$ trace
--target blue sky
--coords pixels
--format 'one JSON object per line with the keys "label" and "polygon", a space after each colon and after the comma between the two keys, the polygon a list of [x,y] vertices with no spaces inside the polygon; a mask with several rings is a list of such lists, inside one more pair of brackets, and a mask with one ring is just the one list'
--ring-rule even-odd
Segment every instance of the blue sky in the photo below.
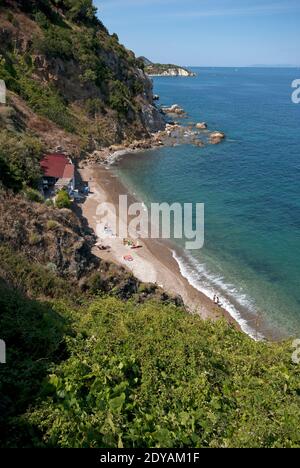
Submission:
{"label": "blue sky", "polygon": [[111,33],[116,32],[124,45],[139,55],[144,55],[153,61],[165,63],[177,63],[181,65],[200,66],[247,66],[257,64],[291,64],[300,65],[300,0],[144,0],[93,0],[99,10],[99,16]]}

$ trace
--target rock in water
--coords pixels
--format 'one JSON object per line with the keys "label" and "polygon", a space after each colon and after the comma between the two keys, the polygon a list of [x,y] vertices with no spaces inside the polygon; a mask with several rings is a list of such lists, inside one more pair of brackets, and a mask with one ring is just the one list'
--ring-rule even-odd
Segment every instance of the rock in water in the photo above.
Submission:
{"label": "rock in water", "polygon": [[181,116],[179,115],[184,115],[185,113],[184,109],[179,106],[178,104],[175,104],[170,107],[163,107],[163,109],[162,109],[165,114],[175,114]]}
{"label": "rock in water", "polygon": [[221,132],[214,132],[210,134],[210,138],[209,139],[211,144],[218,144],[222,142],[226,137],[225,133]]}
{"label": "rock in water", "polygon": [[206,122],[201,122],[203,123],[198,123],[196,124],[196,128],[200,130],[204,130],[208,128],[208,126]]}

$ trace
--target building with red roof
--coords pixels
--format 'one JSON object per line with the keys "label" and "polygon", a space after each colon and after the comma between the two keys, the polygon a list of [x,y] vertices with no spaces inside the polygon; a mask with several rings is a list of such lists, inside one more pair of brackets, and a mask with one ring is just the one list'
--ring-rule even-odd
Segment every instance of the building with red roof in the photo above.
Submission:
{"label": "building with red roof", "polygon": [[43,174],[43,184],[45,188],[54,188],[54,191],[58,191],[60,189],[65,188],[70,191],[75,189],[75,167],[72,162],[70,158],[64,154],[58,153],[54,153],[52,154],[46,154],[41,161],[40,164]]}

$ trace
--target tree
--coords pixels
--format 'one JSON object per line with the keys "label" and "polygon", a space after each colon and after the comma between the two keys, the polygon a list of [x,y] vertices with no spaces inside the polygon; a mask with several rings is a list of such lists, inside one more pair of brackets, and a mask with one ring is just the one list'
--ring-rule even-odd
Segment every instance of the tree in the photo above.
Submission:
{"label": "tree", "polygon": [[93,0],[69,0],[70,9],[68,13],[69,18],[73,21],[78,22],[95,22],[97,9],[93,4]]}
{"label": "tree", "polygon": [[36,187],[41,176],[40,166],[39,163],[42,153],[42,145],[36,138],[23,134],[16,134],[12,132],[2,131],[0,134],[0,179],[5,186],[12,189],[17,192],[17,191],[21,190],[24,184],[32,187]]}

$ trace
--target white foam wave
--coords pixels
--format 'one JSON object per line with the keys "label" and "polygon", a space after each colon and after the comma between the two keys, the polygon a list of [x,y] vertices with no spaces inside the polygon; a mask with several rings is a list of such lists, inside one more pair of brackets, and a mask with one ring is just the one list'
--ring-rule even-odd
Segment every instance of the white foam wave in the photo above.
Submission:
{"label": "white foam wave", "polygon": [[[189,254],[187,254],[187,261],[178,255],[176,251],[172,250],[172,254],[179,266],[182,276],[186,278],[190,285],[212,300],[216,294],[220,299],[223,307],[234,319],[240,325],[242,330],[248,335],[255,340],[263,340],[265,337],[250,326],[248,321],[243,318],[240,312],[233,302],[245,308],[255,316],[255,306],[249,297],[241,292],[233,284],[227,284],[222,276],[216,276],[209,272],[205,264],[201,264],[193,257]],[[230,301],[230,297],[232,298],[232,302]]]}

